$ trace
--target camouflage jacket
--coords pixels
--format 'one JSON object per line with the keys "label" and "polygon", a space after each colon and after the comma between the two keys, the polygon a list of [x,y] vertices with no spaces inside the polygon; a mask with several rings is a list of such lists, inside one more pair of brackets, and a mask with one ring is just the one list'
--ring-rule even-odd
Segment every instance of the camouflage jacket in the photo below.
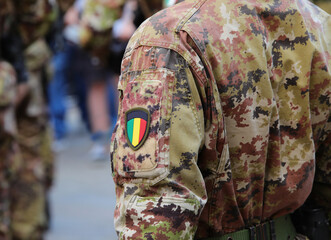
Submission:
{"label": "camouflage jacket", "polygon": [[331,17],[307,0],[291,0],[287,1],[271,0],[234,1],[214,0],[188,0],[159,12],[143,23],[130,40],[122,62],[122,73],[119,84],[120,96],[118,121],[112,137],[111,148],[111,164],[116,188],[117,202],[115,212],[115,227],[121,239],[195,239],[226,234],[292,212],[303,203],[311,191],[315,169],[317,173],[317,180],[331,185],[330,149],[331,123],[331,55]]}
{"label": "camouflage jacket", "polygon": [[10,193],[12,185],[15,181],[22,161],[19,149],[16,140],[13,135],[5,131],[1,125],[0,127],[0,181],[0,238],[5,240],[10,239]]}

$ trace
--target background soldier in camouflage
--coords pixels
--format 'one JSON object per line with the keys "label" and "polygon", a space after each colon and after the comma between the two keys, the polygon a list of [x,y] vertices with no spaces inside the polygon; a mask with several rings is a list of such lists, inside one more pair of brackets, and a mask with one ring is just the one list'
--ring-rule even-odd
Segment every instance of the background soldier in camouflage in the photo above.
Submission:
{"label": "background soldier in camouflage", "polygon": [[90,52],[92,56],[96,57],[100,62],[100,66],[107,66],[108,55],[109,51],[109,47],[111,39],[111,30],[115,21],[120,17],[121,13],[121,8],[124,4],[125,0],[108,1],[110,0],[87,0],[82,13],[82,25],[83,29],[81,33],[81,45],[85,48]]}
{"label": "background soldier in camouflage", "polygon": [[11,240],[11,193],[10,189],[15,181],[21,162],[20,154],[17,142],[15,138],[15,133],[12,132],[8,124],[12,124],[12,115],[15,102],[16,92],[16,74],[14,69],[8,62],[0,61],[0,157],[1,155],[0,162],[0,240]]}
{"label": "background soldier in camouflage", "polygon": [[46,197],[47,191],[50,186],[52,177],[53,156],[51,151],[50,138],[49,132],[47,126],[47,121],[46,110],[43,81],[46,76],[45,71],[45,66],[50,56],[50,52],[43,38],[49,28],[51,23],[55,18],[51,6],[47,0],[37,0],[33,1],[16,1],[15,4],[19,33],[22,37],[25,49],[24,52],[24,59],[29,74],[27,83],[29,87],[29,92],[19,101],[16,113],[18,130],[18,139],[24,161],[23,162],[21,171],[13,188],[12,217],[13,239],[42,239],[42,235],[46,225],[47,225],[45,212],[46,206]]}
{"label": "background soldier in camouflage", "polygon": [[288,215],[303,204],[311,191],[316,169],[316,180],[330,189],[331,83],[331,16],[306,0],[281,1],[277,0],[234,1],[214,0],[188,0],[155,14],[138,29],[130,41],[122,62],[122,75],[119,83],[120,97],[119,118],[111,141],[111,161],[117,196],[115,215],[115,227],[121,239],[201,239],[205,238],[222,239],[255,239],[261,234],[260,239],[291,239],[304,237],[297,235]]}
{"label": "background soldier in camouflage", "polygon": [[39,39],[30,45],[25,51],[26,62],[29,75],[28,82],[30,89],[29,95],[24,99],[17,109],[16,115],[17,119],[19,142],[21,148],[24,161],[21,174],[15,188],[15,205],[13,211],[13,228],[16,239],[40,239],[45,226],[47,225],[45,212],[47,191],[50,186],[52,176],[53,156],[51,152],[50,137],[47,125],[46,107],[42,89],[42,77],[44,65],[50,57],[50,53],[47,46],[43,40]]}
{"label": "background soldier in camouflage", "polygon": [[0,143],[0,157],[1,155],[0,164],[0,240],[8,240],[12,239],[11,228],[12,191],[11,190],[19,174],[21,163],[21,157],[16,138],[16,127],[14,113],[14,108],[18,95],[16,82],[23,85],[26,77],[23,61],[22,48],[22,43],[18,35],[16,35],[17,31],[15,20],[14,8],[11,0],[1,0],[0,3]]}

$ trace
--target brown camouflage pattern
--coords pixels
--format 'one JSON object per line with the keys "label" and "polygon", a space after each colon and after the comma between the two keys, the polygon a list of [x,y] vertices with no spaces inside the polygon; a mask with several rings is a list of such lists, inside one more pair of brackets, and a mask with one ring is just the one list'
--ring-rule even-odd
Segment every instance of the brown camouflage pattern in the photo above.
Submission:
{"label": "brown camouflage pattern", "polygon": [[56,9],[52,6],[48,0],[15,0],[15,8],[17,20],[21,36],[26,46],[30,45],[37,39],[44,36],[49,30],[53,21],[55,20],[56,16]]}
{"label": "brown camouflage pattern", "polygon": [[[45,128],[40,126],[45,126],[45,116],[33,120],[25,115],[26,105],[29,101],[26,97],[16,110],[19,114],[16,119],[13,113],[15,110],[13,107],[16,96],[16,90],[15,83],[8,84],[15,76],[14,69],[7,64],[0,63],[0,91],[1,107],[5,107],[9,104],[9,108],[6,112],[5,118],[0,127],[10,131],[10,139],[3,134],[0,134],[1,148],[1,187],[7,187],[3,193],[1,188],[1,222],[1,228],[6,230],[6,236],[0,236],[0,239],[12,239],[21,240],[42,239],[42,231],[45,221],[45,188],[50,186],[51,180],[44,174],[52,173],[51,160],[50,156],[44,164],[43,157],[49,148],[50,141],[46,141]],[[1,25],[0,34],[10,28],[9,24],[18,25],[26,46],[32,43],[34,39],[41,37],[45,34],[50,18],[48,10],[42,6],[48,6],[48,0],[46,5],[40,4],[40,0],[34,1],[0,1],[1,9]],[[29,61],[27,65],[33,76],[42,69],[35,69],[38,61],[29,54],[26,56]],[[39,58],[43,58],[42,66],[44,65],[47,57],[40,47],[39,50]],[[11,158],[20,159],[10,166]],[[16,120],[19,120],[18,133],[16,127]],[[5,12],[1,6],[9,6]],[[10,174],[10,179],[4,179],[2,178]],[[6,113],[11,110],[10,116]],[[43,9],[47,12],[42,14]],[[38,124],[38,128],[34,127]]]}
{"label": "brown camouflage pattern", "polygon": [[22,153],[23,163],[15,184],[12,189],[13,196],[12,207],[12,226],[13,236],[19,239],[41,239],[42,230],[46,220],[45,211],[45,178],[45,166],[43,162],[41,151],[42,152],[44,128],[39,122],[38,118],[26,116],[17,113],[18,139],[19,145]]}
{"label": "brown camouflage pattern", "polygon": [[0,240],[11,240],[11,187],[13,186],[20,164],[21,164],[19,150],[16,140],[8,127],[9,114],[12,113],[16,94],[16,76],[15,71],[9,63],[4,61],[0,61]]}
{"label": "brown camouflage pattern", "polygon": [[[317,166],[316,178],[316,182],[317,182],[314,186],[312,193],[312,197],[318,205],[322,206],[327,212],[328,217],[330,225],[329,224],[330,234],[331,232],[331,204],[330,206],[331,198],[331,168],[330,161],[331,151],[330,147],[331,141],[331,137],[329,136],[329,140],[325,141],[325,143],[321,146],[318,154],[324,157],[319,156],[320,160]],[[331,14],[331,0],[317,0],[312,2],[316,3],[315,4],[328,13]]]}
{"label": "brown camouflage pattern", "polygon": [[102,66],[106,66],[109,53],[109,48],[111,40],[111,31],[114,23],[121,15],[121,9],[124,4],[125,0],[87,0],[82,13],[81,24],[82,28],[80,36],[81,37],[80,41],[83,47],[94,57],[98,59],[98,63]]}
{"label": "brown camouflage pattern", "polygon": [[12,229],[14,237],[21,240],[37,239],[41,239],[47,223],[47,219],[45,214],[46,198],[47,192],[52,184],[53,176],[53,169],[54,157],[51,149],[50,132],[47,127],[46,105],[41,86],[42,79],[42,71],[50,57],[50,52],[43,39],[40,39],[33,42],[29,47],[25,49],[24,55],[26,59],[26,64],[29,75],[28,84],[31,89],[28,96],[22,102],[18,107],[16,111],[18,135],[18,140],[22,155],[23,160],[22,169],[17,177],[16,183],[13,187],[13,191]]}
{"label": "brown camouflage pattern", "polygon": [[14,69],[12,65],[11,66],[8,62],[2,61],[0,61],[0,107],[5,107],[10,105],[14,102],[16,95],[16,74]]}
{"label": "brown camouflage pattern", "polygon": [[[254,0],[246,1],[206,0],[194,1],[188,0],[158,13],[143,23],[131,39],[122,62],[122,73],[119,85],[120,95],[119,118],[111,141],[111,164],[116,187],[117,203],[115,213],[115,227],[121,239],[197,239],[230,233],[294,211],[303,203],[311,191],[316,162],[321,181],[330,181],[330,153],[325,156],[315,155],[321,147],[330,150],[329,140],[331,131],[331,73],[330,69],[331,17],[307,0]],[[149,135],[144,145],[136,152],[130,148],[125,137],[125,112],[136,107],[147,109],[151,115]]]}

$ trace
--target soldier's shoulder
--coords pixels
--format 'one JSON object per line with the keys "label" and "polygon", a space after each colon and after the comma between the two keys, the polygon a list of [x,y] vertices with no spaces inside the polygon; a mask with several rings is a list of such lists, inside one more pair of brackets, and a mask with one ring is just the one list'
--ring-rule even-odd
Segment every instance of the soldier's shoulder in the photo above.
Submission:
{"label": "soldier's shoulder", "polygon": [[192,14],[198,10],[205,0],[193,1],[195,0],[186,0],[175,5],[171,7],[166,8],[156,13],[142,23],[131,38],[129,42],[126,54],[136,47],[142,45],[154,45],[167,47],[172,44],[174,45],[178,39],[176,39],[176,34],[185,24]]}

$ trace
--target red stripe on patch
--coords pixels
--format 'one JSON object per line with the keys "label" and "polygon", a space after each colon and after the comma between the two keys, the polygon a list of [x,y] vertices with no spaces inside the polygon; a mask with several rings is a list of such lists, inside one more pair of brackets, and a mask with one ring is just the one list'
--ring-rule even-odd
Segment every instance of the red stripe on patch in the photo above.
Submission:
{"label": "red stripe on patch", "polygon": [[147,123],[148,122],[143,119],[141,119],[140,124],[140,131],[139,138],[139,142],[141,142],[141,141],[144,136],[146,128]]}

